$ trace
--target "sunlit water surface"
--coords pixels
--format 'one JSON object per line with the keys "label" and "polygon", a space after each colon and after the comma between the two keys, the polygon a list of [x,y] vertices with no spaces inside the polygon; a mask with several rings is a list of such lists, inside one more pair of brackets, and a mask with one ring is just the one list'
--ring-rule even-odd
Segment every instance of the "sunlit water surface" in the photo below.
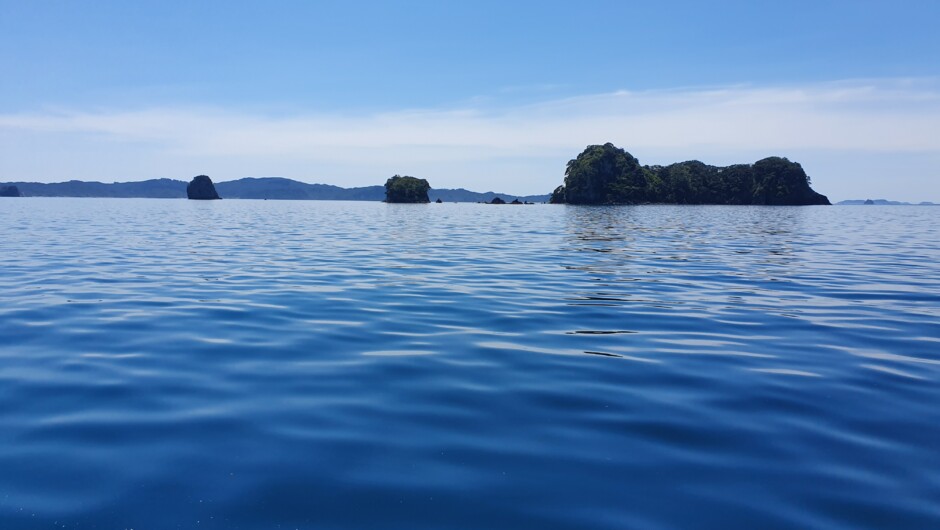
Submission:
{"label": "sunlit water surface", "polygon": [[940,522],[940,207],[614,207],[418,205],[342,202],[217,201],[23,198],[0,201],[0,529],[63,528],[308,528],[939,528]]}

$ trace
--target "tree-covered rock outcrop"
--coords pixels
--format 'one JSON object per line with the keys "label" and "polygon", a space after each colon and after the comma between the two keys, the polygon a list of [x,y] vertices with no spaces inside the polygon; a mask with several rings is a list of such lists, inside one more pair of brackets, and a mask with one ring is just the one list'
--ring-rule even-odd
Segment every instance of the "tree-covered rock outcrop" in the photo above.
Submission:
{"label": "tree-covered rock outcrop", "polygon": [[568,162],[564,185],[555,189],[551,196],[550,203],[587,204],[630,204],[653,203],[686,204],[767,205],[829,205],[828,199],[810,188],[811,181],[800,164],[778,157],[769,157],[751,164],[740,164],[722,167],[708,165],[698,161],[689,161],[663,166],[640,166],[638,160],[624,150],[608,144],[589,146],[575,159]]}
{"label": "tree-covered rock outcrop", "polygon": [[387,203],[429,203],[428,191],[430,190],[430,186],[427,180],[408,176],[402,176],[396,175],[388,179],[385,185]]}
{"label": "tree-covered rock outcrop", "polygon": [[205,175],[200,175],[193,178],[191,182],[187,186],[187,195],[188,199],[197,200],[216,200],[221,198],[218,194],[216,189],[210,178]]}
{"label": "tree-covered rock outcrop", "polygon": [[21,195],[20,191],[17,186],[13,185],[7,186],[0,186],[0,197],[20,197]]}
{"label": "tree-covered rock outcrop", "polygon": [[640,166],[638,160],[627,152],[609,144],[589,146],[575,159],[568,162],[566,170],[564,201],[573,204],[611,204],[631,202],[642,203],[652,200],[652,184],[650,180],[651,175]]}

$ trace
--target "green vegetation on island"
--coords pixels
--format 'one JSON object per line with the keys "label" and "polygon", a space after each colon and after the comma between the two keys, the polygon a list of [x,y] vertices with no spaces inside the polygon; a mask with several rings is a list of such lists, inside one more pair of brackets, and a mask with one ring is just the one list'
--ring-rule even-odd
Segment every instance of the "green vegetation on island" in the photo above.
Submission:
{"label": "green vegetation on island", "polygon": [[687,161],[664,166],[642,166],[629,152],[608,143],[603,145],[591,145],[567,164],[565,184],[555,189],[550,198],[550,203],[587,204],[631,204],[654,203],[684,204],[765,205],[830,205],[827,198],[811,189],[811,182],[800,164],[778,157],[769,157],[752,164],[739,164],[725,167],[711,166],[698,161]]}
{"label": "green vegetation on island", "polygon": [[385,185],[386,197],[385,203],[430,203],[428,193],[430,186],[427,180],[408,176],[396,175],[388,179]]}

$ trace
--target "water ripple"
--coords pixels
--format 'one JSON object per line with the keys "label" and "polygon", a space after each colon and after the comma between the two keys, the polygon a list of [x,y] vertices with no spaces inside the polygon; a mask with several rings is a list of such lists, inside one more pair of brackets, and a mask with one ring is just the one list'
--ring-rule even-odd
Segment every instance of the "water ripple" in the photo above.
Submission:
{"label": "water ripple", "polygon": [[0,201],[0,227],[5,227],[0,278],[0,528],[636,528],[721,527],[929,528],[940,526],[940,412],[940,208],[609,207],[501,207],[455,204],[418,206],[336,202],[25,199]]}

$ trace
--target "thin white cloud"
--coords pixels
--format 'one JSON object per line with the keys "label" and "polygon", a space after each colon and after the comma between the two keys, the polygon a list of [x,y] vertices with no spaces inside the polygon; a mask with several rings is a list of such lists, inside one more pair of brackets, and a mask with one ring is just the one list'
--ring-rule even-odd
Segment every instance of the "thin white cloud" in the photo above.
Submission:
{"label": "thin white cloud", "polygon": [[147,141],[193,154],[276,156],[292,155],[310,159],[328,155],[333,148],[385,148],[414,147],[494,150],[498,156],[510,151],[518,155],[538,154],[544,149],[581,146],[592,141],[611,140],[632,148],[676,148],[699,145],[746,150],[804,148],[877,151],[940,151],[940,89],[895,83],[840,83],[784,88],[733,87],[720,89],[610,93],[564,99],[505,109],[478,109],[416,110],[361,116],[323,115],[276,117],[205,108],[156,108],[128,111],[71,111],[0,115],[0,128],[24,131],[106,135],[116,141]]}
{"label": "thin white cloud", "polygon": [[[235,158],[256,168],[268,161],[273,172],[288,167],[345,167],[344,175],[386,173],[403,164],[429,168],[471,162],[479,170],[481,161],[493,161],[488,172],[504,179],[498,160],[543,159],[559,166],[589,144],[610,141],[633,152],[645,162],[644,152],[672,155],[672,161],[721,153],[752,153],[781,154],[804,150],[877,153],[940,153],[940,87],[931,80],[881,80],[770,87],[744,86],[599,94],[507,107],[411,110],[364,115],[314,114],[284,117],[222,109],[184,107],[86,111],[69,110],[0,114],[0,135],[32,135],[31,147],[41,152],[45,137],[70,138],[73,144],[90,141],[118,146],[132,144],[155,155],[184,160]],[[36,151],[21,156],[37,157]]]}

